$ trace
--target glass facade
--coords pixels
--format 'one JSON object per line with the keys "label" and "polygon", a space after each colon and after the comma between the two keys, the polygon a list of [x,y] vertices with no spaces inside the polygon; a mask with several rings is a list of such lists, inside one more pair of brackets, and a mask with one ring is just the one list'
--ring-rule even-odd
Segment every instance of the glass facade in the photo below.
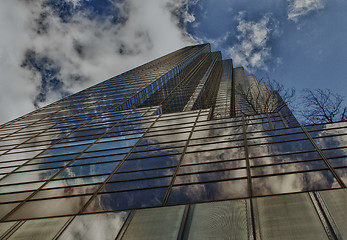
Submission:
{"label": "glass facade", "polygon": [[265,89],[261,94],[267,94],[268,90],[257,82],[254,76],[245,76],[243,68],[233,68],[232,60],[222,60],[220,52],[211,53],[209,43],[181,49],[9,122],[0,126],[0,239],[245,239],[346,239],[347,235],[345,226],[347,203],[347,122],[309,126],[300,126],[288,108],[273,112],[262,112],[252,107],[252,103],[236,90],[237,86]]}

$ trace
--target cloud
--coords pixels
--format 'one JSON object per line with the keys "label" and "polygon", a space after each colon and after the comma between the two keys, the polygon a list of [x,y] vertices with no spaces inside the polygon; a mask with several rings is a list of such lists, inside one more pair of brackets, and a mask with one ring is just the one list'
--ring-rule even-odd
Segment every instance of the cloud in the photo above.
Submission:
{"label": "cloud", "polygon": [[[191,36],[179,27],[179,17],[185,15],[186,22],[193,21],[193,16],[184,13],[188,7],[188,1],[160,0],[148,0],[144,1],[130,0],[119,2],[108,1],[115,10],[113,14],[103,15],[95,15],[89,8],[81,8],[82,1],[72,0],[64,2],[65,6],[70,6],[70,15],[60,12],[65,9],[55,9],[53,5],[44,0],[38,1],[4,0],[0,2],[0,26],[2,33],[2,37],[0,41],[0,102],[0,122],[6,121],[33,110],[35,106],[42,106],[52,102],[66,95],[80,90],[168,53],[195,42]],[[172,11],[179,12],[173,16]]]}
{"label": "cloud", "polygon": [[194,13],[193,13],[189,11],[190,7],[196,5],[198,2],[198,0],[172,0],[174,1],[169,1],[167,5],[169,9],[183,24],[184,25],[188,23],[192,23],[196,20],[195,17]]}
{"label": "cloud", "polygon": [[288,0],[288,19],[297,22],[300,17],[307,15],[312,12],[314,12],[324,8],[325,4],[324,0]]}
{"label": "cloud", "polygon": [[233,60],[235,66],[242,66],[248,71],[253,72],[258,69],[268,70],[267,63],[272,57],[271,48],[269,42],[271,37],[274,36],[275,37],[279,35],[278,24],[276,20],[269,14],[265,15],[258,21],[245,21],[245,12],[240,12],[236,19],[238,21],[237,30],[237,43],[230,48],[229,49],[229,55]]}

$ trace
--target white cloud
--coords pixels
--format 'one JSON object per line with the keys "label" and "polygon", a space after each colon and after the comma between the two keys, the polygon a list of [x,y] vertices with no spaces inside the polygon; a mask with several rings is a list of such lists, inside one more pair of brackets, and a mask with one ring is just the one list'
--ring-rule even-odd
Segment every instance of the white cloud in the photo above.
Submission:
{"label": "white cloud", "polygon": [[[45,57],[51,60],[54,66],[58,67],[58,77],[63,83],[62,91],[74,92],[135,67],[163,55],[195,42],[186,32],[179,28],[177,16],[171,15],[172,11],[180,11],[182,17],[189,3],[185,0],[178,1],[172,0],[148,0],[144,1],[132,0],[113,4],[119,9],[118,13],[127,21],[123,23],[114,23],[110,20],[112,16],[99,18],[88,18],[86,13],[80,11],[67,21],[62,21],[49,7],[42,4],[45,0],[37,1],[3,0],[0,3],[0,27],[2,34],[0,41],[0,123],[26,113],[34,109],[33,103],[40,89],[42,79],[40,73],[28,67],[24,68],[20,66],[23,62],[25,54],[30,50],[39,58]],[[40,104],[41,106],[58,99],[62,96],[52,88],[48,88],[46,100]],[[187,22],[194,21],[194,17],[188,14],[184,17]],[[76,0],[68,0],[76,5],[81,3]]]}
{"label": "white cloud", "polygon": [[177,16],[178,16],[183,19],[183,22],[184,24],[189,23],[193,23],[196,19],[195,20],[195,16],[193,13],[189,12],[189,7],[198,3],[198,0],[171,0],[173,1],[169,1],[167,7],[168,5],[169,10],[170,10]]}
{"label": "white cloud", "polygon": [[299,18],[306,15],[310,13],[324,8],[325,6],[325,0],[287,0],[288,2],[288,19],[297,22]]}
{"label": "white cloud", "polygon": [[279,34],[277,22],[269,15],[264,15],[258,22],[252,21],[245,21],[245,12],[240,12],[236,19],[238,22],[237,29],[238,33],[237,38],[238,42],[229,49],[229,55],[233,60],[235,66],[243,66],[248,72],[253,72],[257,69],[267,70],[268,68],[266,63],[271,57],[271,48],[269,45],[269,41],[271,36],[275,36]]}
{"label": "white cloud", "polygon": [[221,36],[214,38],[203,37],[199,38],[200,37],[194,37],[197,42],[201,44],[206,43],[210,43],[214,49],[219,50],[223,49],[222,48],[222,44],[224,44],[230,36],[231,34],[232,33],[228,31],[222,36]]}

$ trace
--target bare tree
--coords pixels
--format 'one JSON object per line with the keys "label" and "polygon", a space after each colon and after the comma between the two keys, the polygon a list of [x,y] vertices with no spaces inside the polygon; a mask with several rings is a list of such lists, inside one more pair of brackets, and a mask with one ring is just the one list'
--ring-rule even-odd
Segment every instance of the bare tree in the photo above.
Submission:
{"label": "bare tree", "polygon": [[267,79],[266,81],[258,83],[257,81],[250,81],[249,84],[243,85],[239,83],[236,87],[236,96],[238,101],[242,101],[244,104],[239,105],[247,106],[242,109],[238,110],[244,115],[250,115],[257,114],[278,112],[285,107],[289,107],[293,102],[295,98],[295,88],[287,89],[281,84],[275,80]]}
{"label": "bare tree", "polygon": [[329,123],[347,120],[347,106],[343,106],[344,99],[341,95],[332,92],[328,89],[316,89],[312,90],[308,89],[303,89],[304,94],[302,97],[303,101],[301,105],[300,115],[302,116],[306,124],[310,124]]}

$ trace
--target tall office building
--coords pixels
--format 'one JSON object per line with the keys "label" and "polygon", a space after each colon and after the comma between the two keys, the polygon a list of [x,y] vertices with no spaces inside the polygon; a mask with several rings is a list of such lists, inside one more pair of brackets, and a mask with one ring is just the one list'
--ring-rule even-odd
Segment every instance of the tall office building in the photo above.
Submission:
{"label": "tall office building", "polygon": [[209,44],[186,47],[117,76],[0,126],[0,239],[239,239],[347,239],[347,194],[346,190],[347,178],[347,122],[307,126],[300,126],[279,95],[264,84],[259,84],[254,76],[246,76],[243,68],[233,68],[232,60],[222,60],[220,52],[211,52]]}

